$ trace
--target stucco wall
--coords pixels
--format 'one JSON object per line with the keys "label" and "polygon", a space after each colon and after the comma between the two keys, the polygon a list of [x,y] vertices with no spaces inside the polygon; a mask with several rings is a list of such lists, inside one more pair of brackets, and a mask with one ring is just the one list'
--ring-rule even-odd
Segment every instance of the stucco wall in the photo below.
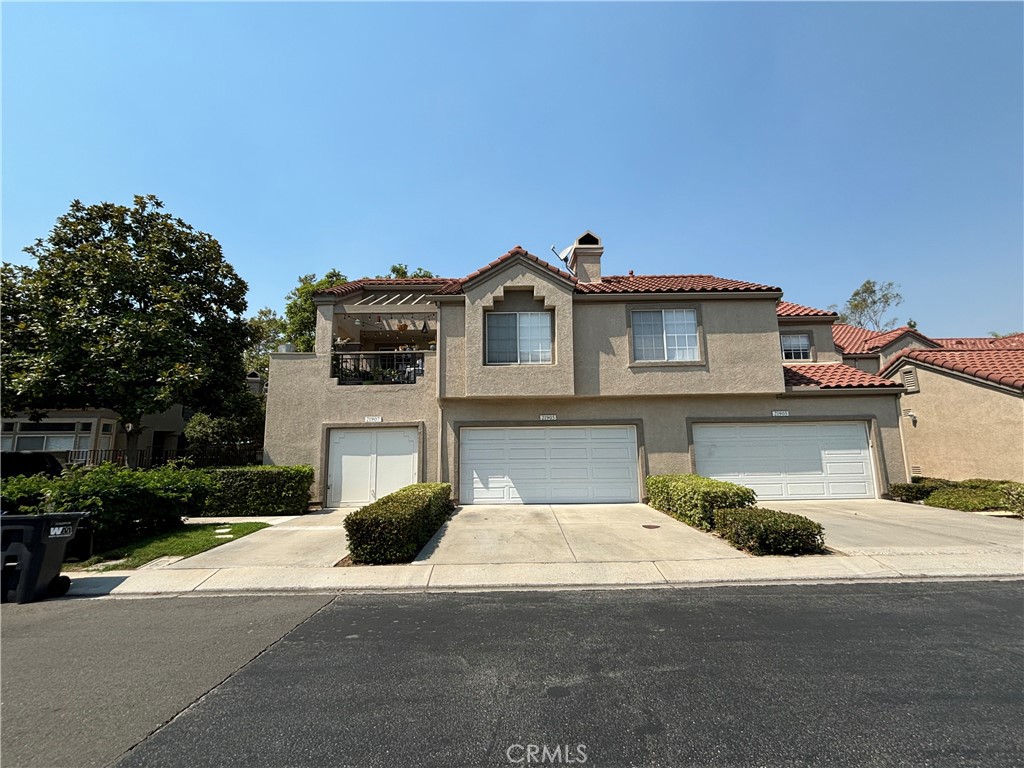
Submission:
{"label": "stucco wall", "polygon": [[[572,286],[520,260],[466,288],[464,351],[461,359],[465,368],[466,395],[506,397],[512,392],[527,396],[573,395],[574,358],[573,331],[574,324]],[[485,365],[484,332],[485,315],[488,310],[502,311],[505,290],[515,291],[515,298],[510,305],[523,305],[524,299],[516,289],[533,289],[532,299],[527,300],[532,308],[533,300],[541,301],[545,309],[554,313],[553,363],[549,365]],[[453,364],[458,362],[449,352],[448,357]]]}
{"label": "stucco wall", "polygon": [[[878,492],[884,492],[890,483],[907,481],[900,440],[898,403],[896,395],[884,395],[756,396],[674,396],[635,398],[568,398],[506,401],[498,407],[492,402],[480,400],[447,401],[443,407],[444,443],[439,474],[458,489],[457,429],[461,426],[503,423],[507,425],[549,427],[570,425],[575,422],[638,423],[642,474],[692,472],[691,432],[693,423],[705,420],[760,421],[775,423],[820,420],[839,420],[867,422],[870,428]],[[790,416],[784,419],[771,417],[772,410],[789,410]],[[557,421],[540,421],[540,414],[556,415]]]}
{"label": "stucco wall", "polygon": [[[310,464],[314,467],[313,501],[322,501],[324,492],[323,479],[326,466],[326,430],[330,427],[350,426],[371,428],[399,424],[422,424],[423,441],[420,446],[421,476],[426,481],[436,481],[434,470],[438,428],[436,392],[436,355],[425,352],[424,373],[415,384],[340,386],[330,375],[330,355],[276,353],[271,355],[268,384],[264,463],[277,465]],[[381,423],[365,423],[366,416],[381,416]]]}
{"label": "stucco wall", "polygon": [[903,433],[908,465],[920,467],[923,475],[958,480],[973,478],[1008,479],[1024,482],[1024,396],[974,383],[951,373],[942,373],[919,366],[904,366],[893,373],[898,378],[899,371],[911,367],[916,370],[920,392],[903,394],[901,406],[912,411],[917,420],[915,427],[910,418],[903,418]]}
{"label": "stucco wall", "polygon": [[832,323],[795,322],[791,320],[779,319],[779,334],[798,334],[802,333],[810,335],[814,355],[813,362],[831,363],[842,362],[842,356],[836,351],[832,334]]}
{"label": "stucco wall", "polygon": [[[700,301],[607,302],[578,301],[575,308],[576,393],[582,396],[656,394],[764,393],[782,392],[784,388],[779,336],[774,299],[755,299],[739,300],[720,299]],[[635,364],[630,361],[629,312],[633,309],[673,308],[696,308],[701,337],[702,361],[698,363]]]}

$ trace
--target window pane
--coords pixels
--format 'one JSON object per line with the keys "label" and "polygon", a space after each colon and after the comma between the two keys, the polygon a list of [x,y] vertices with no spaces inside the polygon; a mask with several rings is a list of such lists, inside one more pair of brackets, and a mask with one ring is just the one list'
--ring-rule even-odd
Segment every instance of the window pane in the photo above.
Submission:
{"label": "window pane", "polygon": [[667,359],[675,361],[695,361],[699,359],[698,350],[696,315],[695,310],[665,310],[663,314],[664,319]]}
{"label": "window pane", "polygon": [[512,313],[488,313],[486,317],[486,360],[488,364],[517,363],[516,315]]}
{"label": "window pane", "polygon": [[17,443],[17,450],[22,451],[35,451],[42,450],[44,438],[43,436],[35,436],[27,437],[23,436],[18,438]]}
{"label": "window pane", "polygon": [[552,320],[551,313],[522,313],[518,314],[519,322],[519,362],[523,364],[543,364],[552,362]]}
{"label": "window pane", "polygon": [[783,334],[781,338],[782,351],[784,360],[811,360],[811,350],[810,339],[808,334]]}
{"label": "window pane", "polygon": [[662,315],[661,311],[632,311],[632,322],[634,360],[665,360],[665,353]]}
{"label": "window pane", "polygon": [[4,452],[13,450],[13,437],[9,436],[4,436],[0,439],[0,443],[2,443],[2,449]]}
{"label": "window pane", "polygon": [[67,436],[49,436],[45,438],[45,449],[48,451],[58,451],[73,450],[75,447],[75,436],[69,435]]}

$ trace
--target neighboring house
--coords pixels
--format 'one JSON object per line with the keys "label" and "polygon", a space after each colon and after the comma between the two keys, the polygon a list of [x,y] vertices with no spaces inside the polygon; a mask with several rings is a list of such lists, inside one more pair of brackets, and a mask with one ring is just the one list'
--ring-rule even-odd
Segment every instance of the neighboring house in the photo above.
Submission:
{"label": "neighboring house", "polygon": [[1024,334],[1004,339],[932,339],[940,348],[905,350],[891,359],[881,371],[882,375],[903,383],[907,389],[901,403],[904,423],[903,438],[907,464],[912,474],[959,480],[971,478],[1007,479],[1024,482]]}
{"label": "neighboring house", "polygon": [[906,481],[897,404],[902,385],[842,364],[830,336],[833,313],[782,311],[780,288],[705,275],[603,276],[601,240],[589,232],[578,238],[567,261],[570,274],[517,247],[462,279],[359,280],[319,292],[315,351],[271,354],[264,461],[273,464],[309,463],[315,468],[314,498],[328,507],[363,504],[414,481],[449,481],[462,504],[629,502],[642,500],[645,475],[691,471],[750,485],[762,499],[878,497],[893,482]]}
{"label": "neighboring house", "polygon": [[998,338],[931,338],[908,326],[889,331],[877,331],[836,323],[832,329],[835,345],[846,364],[887,377],[907,387],[901,398],[905,460],[911,474],[959,480],[971,478],[1010,479],[1024,482],[1024,333]]}
{"label": "neighboring house", "polygon": [[[55,454],[63,463],[80,463],[93,464],[108,460],[123,461],[128,437],[119,425],[120,415],[109,409],[87,409],[83,410],[53,410],[40,422],[31,422],[26,414],[2,419],[2,451],[44,451]],[[143,429],[140,435],[138,449],[152,455],[177,451],[181,447],[188,414],[181,405],[175,405],[163,413],[145,416],[142,420]]]}

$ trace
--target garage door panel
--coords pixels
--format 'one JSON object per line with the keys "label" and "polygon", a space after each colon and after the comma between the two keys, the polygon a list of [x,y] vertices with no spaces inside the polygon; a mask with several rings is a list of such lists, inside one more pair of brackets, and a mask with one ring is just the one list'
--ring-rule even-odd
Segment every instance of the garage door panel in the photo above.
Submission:
{"label": "garage door panel", "polygon": [[862,423],[796,423],[776,424],[694,425],[694,452],[697,473],[741,484],[754,489],[760,499],[813,498],[873,498],[874,494],[871,459],[865,427]]}
{"label": "garage door panel", "polygon": [[[636,442],[634,427],[595,427],[479,428],[463,428],[460,432],[460,500],[464,503],[524,503],[637,501],[639,497]],[[483,445],[489,446],[486,459],[478,448]],[[504,446],[501,460],[494,459],[500,446]],[[480,479],[486,475],[486,484]]]}

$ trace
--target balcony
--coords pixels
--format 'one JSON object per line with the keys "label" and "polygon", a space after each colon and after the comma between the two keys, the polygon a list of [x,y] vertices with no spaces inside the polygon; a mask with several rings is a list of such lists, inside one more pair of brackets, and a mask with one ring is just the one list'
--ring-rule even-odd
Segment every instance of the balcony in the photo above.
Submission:
{"label": "balcony", "polygon": [[402,351],[398,352],[336,352],[332,354],[331,367],[331,375],[339,385],[371,385],[416,384],[419,377],[424,374],[424,353],[415,351]]}

